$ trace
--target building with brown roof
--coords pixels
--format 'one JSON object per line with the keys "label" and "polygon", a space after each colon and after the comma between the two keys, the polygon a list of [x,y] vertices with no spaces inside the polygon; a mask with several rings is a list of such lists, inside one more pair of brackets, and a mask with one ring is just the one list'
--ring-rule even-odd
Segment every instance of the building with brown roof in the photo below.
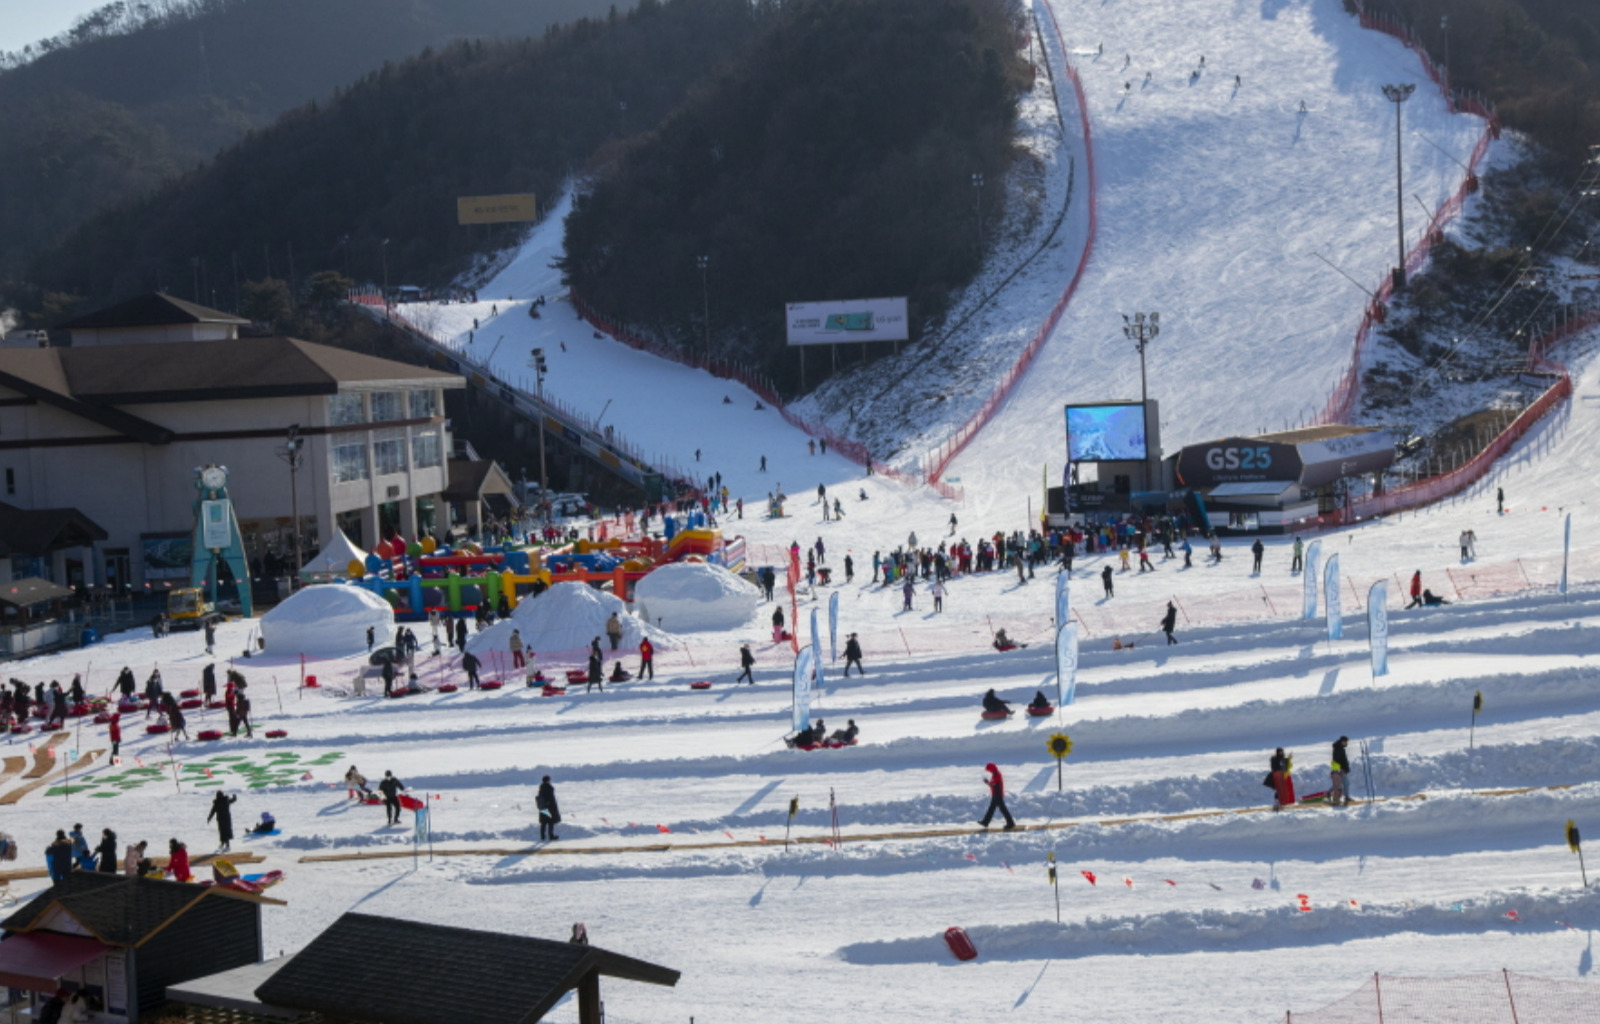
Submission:
{"label": "building with brown roof", "polygon": [[[154,293],[71,321],[70,347],[0,349],[0,501],[24,510],[63,509],[97,526],[105,537],[84,536],[84,547],[34,556],[26,565],[0,565],[0,579],[36,574],[63,584],[107,583],[119,589],[187,579],[196,468],[214,464],[229,468],[229,491],[250,557],[290,557],[297,505],[302,552],[313,553],[337,526],[366,548],[392,529],[409,538],[448,526],[441,496],[449,484],[447,460],[452,444],[444,414],[443,390],[465,386],[458,375],[289,338],[240,338],[240,318]],[[304,442],[293,494],[283,447],[293,427]]]}

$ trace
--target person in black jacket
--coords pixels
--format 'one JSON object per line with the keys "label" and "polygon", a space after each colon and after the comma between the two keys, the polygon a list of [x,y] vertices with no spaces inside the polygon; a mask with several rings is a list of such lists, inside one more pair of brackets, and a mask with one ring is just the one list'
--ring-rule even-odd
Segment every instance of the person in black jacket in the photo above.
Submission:
{"label": "person in black jacket", "polygon": [[214,794],[213,802],[207,819],[208,823],[214,819],[217,825],[219,840],[219,852],[229,851],[234,834],[231,813],[231,805],[237,800],[237,796],[230,796],[219,791]]}
{"label": "person in black jacket", "polygon": [[1264,546],[1258,537],[1254,542],[1251,547],[1253,558],[1253,574],[1258,575],[1261,573],[1264,550]]}
{"label": "person in black jacket", "polygon": [[461,659],[461,665],[467,677],[469,689],[477,689],[480,683],[479,676],[480,660],[473,654],[469,652],[463,652]]}
{"label": "person in black jacket", "polygon": [[73,845],[64,830],[57,830],[55,839],[48,845],[45,853],[49,875],[53,883],[62,881],[73,869]]}
{"label": "person in black jacket", "polygon": [[186,730],[186,719],[176,699],[171,693],[167,692],[162,694],[163,713],[167,719],[170,726],[171,735],[175,738],[180,735],[185,740],[189,739]]}
{"label": "person in black jacket", "polygon": [[850,668],[852,664],[856,667],[860,675],[864,676],[864,669],[862,665],[862,650],[856,633],[850,633],[845,648],[846,662],[843,675],[848,678]]}
{"label": "person in black jacket", "polygon": [[386,813],[386,824],[393,825],[400,823],[401,806],[399,800],[399,793],[406,789],[402,782],[389,771],[385,771],[384,777],[377,786],[384,798]]}
{"label": "person in black jacket", "polygon": [[603,671],[603,657],[598,649],[590,649],[587,662],[586,693],[598,686],[602,693],[604,678]]}
{"label": "person in black jacket", "polygon": [[393,687],[396,676],[396,671],[393,663],[386,660],[381,668],[381,676],[383,681],[384,695],[387,698],[393,696]]}
{"label": "person in black jacket", "polygon": [[66,695],[57,682],[52,681],[50,685],[49,698],[50,709],[47,714],[47,724],[52,722],[64,725],[69,709]]}
{"label": "person in black jacket", "polygon": [[460,651],[465,652],[467,636],[467,626],[464,618],[458,618],[455,623],[455,643]]}
{"label": "person in black jacket", "polygon": [[96,849],[97,865],[97,870],[102,873],[114,874],[118,871],[117,840],[116,832],[109,828],[103,828],[102,838]]}
{"label": "person in black jacket", "polygon": [[561,819],[557,801],[550,775],[544,775],[536,797],[536,806],[538,810],[540,823],[540,841],[558,839],[555,830]]}
{"label": "person in black jacket", "polygon": [[1113,569],[1108,563],[1102,570],[1101,576],[1105,597],[1110,598],[1114,596]]}
{"label": "person in black jacket", "polygon": [[1347,782],[1350,766],[1347,749],[1348,736],[1340,736],[1332,745],[1331,774],[1331,782],[1328,798],[1328,806],[1337,806],[1348,807],[1350,803]]}
{"label": "person in black jacket", "polygon": [[1174,634],[1177,616],[1177,609],[1173,602],[1169,601],[1160,625],[1161,630],[1165,633],[1168,644],[1177,644]]}
{"label": "person in black jacket", "polygon": [[210,704],[215,701],[217,690],[215,663],[207,663],[202,672],[202,694],[206,703]]}
{"label": "person in black jacket", "polygon": [[995,690],[991,687],[982,698],[983,711],[987,713],[998,713],[1011,714],[1011,709],[1008,703],[998,697]]}
{"label": "person in black jacket", "polygon": [[132,698],[137,688],[136,680],[130,668],[125,666],[118,675],[116,685],[124,699]]}
{"label": "person in black jacket", "polygon": [[740,654],[741,673],[734,682],[746,681],[753,686],[753,668],[755,660],[748,643],[741,645]]}

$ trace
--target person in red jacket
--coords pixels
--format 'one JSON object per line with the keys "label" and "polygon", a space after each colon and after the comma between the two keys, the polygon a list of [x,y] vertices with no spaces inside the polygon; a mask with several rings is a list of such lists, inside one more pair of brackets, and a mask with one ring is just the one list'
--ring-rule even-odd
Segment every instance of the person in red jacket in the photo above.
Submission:
{"label": "person in red jacket", "polygon": [[987,828],[996,811],[1002,815],[1006,822],[1004,830],[1015,830],[1017,825],[1005,804],[1003,775],[993,762],[985,764],[985,768],[989,775],[985,782],[989,789],[991,798],[989,806],[983,818],[978,822],[982,827]]}
{"label": "person in red jacket", "polygon": [[1423,605],[1423,599],[1422,594],[1423,590],[1420,570],[1414,572],[1413,576],[1410,583],[1410,591],[1411,601],[1406,607],[1408,608],[1419,607]]}
{"label": "person in red jacket", "polygon": [[637,677],[641,680],[647,677],[653,679],[653,660],[654,648],[650,640],[646,637],[641,639],[639,650],[642,663]]}
{"label": "person in red jacket", "polygon": [[119,758],[119,749],[122,736],[120,722],[120,713],[112,713],[108,725],[109,740],[111,744],[111,758]]}
{"label": "person in red jacket", "polygon": [[189,861],[189,857],[185,844],[175,839],[169,840],[169,851],[170,857],[167,872],[174,879],[178,881],[187,882],[192,880]]}

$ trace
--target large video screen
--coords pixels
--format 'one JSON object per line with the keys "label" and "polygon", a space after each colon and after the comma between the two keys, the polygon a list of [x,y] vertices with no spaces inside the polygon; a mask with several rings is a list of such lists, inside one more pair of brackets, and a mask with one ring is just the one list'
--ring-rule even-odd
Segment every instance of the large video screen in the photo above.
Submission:
{"label": "large video screen", "polygon": [[1147,444],[1142,403],[1066,406],[1066,413],[1069,460],[1090,462],[1113,461],[1141,461],[1147,457]]}

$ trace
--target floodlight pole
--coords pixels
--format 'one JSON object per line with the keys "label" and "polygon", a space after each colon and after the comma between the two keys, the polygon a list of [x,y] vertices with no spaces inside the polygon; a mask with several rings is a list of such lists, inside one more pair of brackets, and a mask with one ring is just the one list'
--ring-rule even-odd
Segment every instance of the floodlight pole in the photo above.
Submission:
{"label": "floodlight pole", "polygon": [[547,523],[549,516],[548,484],[545,441],[545,434],[546,411],[543,394],[543,385],[547,369],[543,348],[533,348],[532,353],[533,368],[536,372],[537,391],[539,403],[539,421],[538,428],[540,467],[540,479],[541,489],[539,503],[545,510],[544,518]]}
{"label": "floodlight pole", "polygon": [[288,427],[285,445],[280,451],[281,456],[289,466],[291,481],[291,505],[292,523],[291,532],[295,561],[290,587],[294,589],[304,563],[301,541],[300,520],[298,509],[297,474],[303,460],[304,439],[300,435],[300,428],[297,423]]}
{"label": "floodlight pole", "polygon": [[706,357],[708,369],[711,361],[711,342],[709,328],[709,298],[707,277],[709,258],[705,255],[701,255],[696,258],[702,281],[703,313],[703,329],[706,351]]}
{"label": "floodlight pole", "polygon": [[1382,90],[1386,98],[1395,104],[1397,199],[1397,222],[1398,256],[1393,278],[1394,287],[1397,291],[1404,288],[1406,284],[1403,200],[1403,175],[1401,121],[1401,105],[1411,96],[1415,89],[1413,82],[1399,85],[1383,85]]}
{"label": "floodlight pole", "polygon": [[1151,462],[1148,395],[1146,365],[1146,346],[1160,334],[1159,312],[1144,313],[1137,312],[1131,316],[1123,314],[1125,336],[1135,344],[1140,360],[1141,386],[1141,410],[1145,431],[1146,452],[1145,463],[1145,490],[1151,489]]}

